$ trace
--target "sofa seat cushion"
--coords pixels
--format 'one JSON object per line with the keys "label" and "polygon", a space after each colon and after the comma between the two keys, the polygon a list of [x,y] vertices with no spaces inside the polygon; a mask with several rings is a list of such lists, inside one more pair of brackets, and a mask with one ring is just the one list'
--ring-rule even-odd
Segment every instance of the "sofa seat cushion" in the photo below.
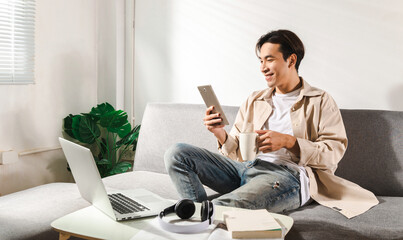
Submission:
{"label": "sofa seat cushion", "polygon": [[[124,190],[128,189],[139,188],[144,188],[149,190],[155,193],[164,198],[171,199],[181,199],[175,188],[168,174],[145,171],[134,171],[120,174],[108,177],[103,179],[104,183],[107,188]],[[205,187],[208,196],[216,196],[216,192],[207,187]]]}
{"label": "sofa seat cushion", "polygon": [[0,239],[5,239],[9,240],[16,239],[58,239],[58,233],[52,229],[50,225],[54,220],[67,214],[90,205],[88,202],[81,198],[81,196],[76,185],[72,183],[50,183],[4,196],[0,197]]}
{"label": "sofa seat cushion", "polygon": [[378,197],[380,204],[374,207],[365,213],[349,220],[342,215],[333,210],[314,203],[295,211],[289,213],[288,215],[294,219],[294,224],[286,239],[324,239],[328,240],[339,239],[353,239],[357,240],[364,239],[372,239],[376,240],[387,239],[403,239],[403,197]]}

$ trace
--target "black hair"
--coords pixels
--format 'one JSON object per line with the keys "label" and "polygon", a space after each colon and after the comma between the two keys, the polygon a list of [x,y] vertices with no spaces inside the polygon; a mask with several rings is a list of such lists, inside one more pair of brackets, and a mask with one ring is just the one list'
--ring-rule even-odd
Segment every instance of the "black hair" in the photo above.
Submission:
{"label": "black hair", "polygon": [[279,30],[272,31],[260,37],[256,45],[256,49],[255,50],[258,57],[260,52],[262,45],[267,42],[275,44],[280,44],[279,50],[283,55],[285,62],[291,54],[296,54],[297,58],[295,65],[296,70],[298,70],[300,63],[304,56],[305,51],[303,43],[297,35],[291,31],[281,29]]}

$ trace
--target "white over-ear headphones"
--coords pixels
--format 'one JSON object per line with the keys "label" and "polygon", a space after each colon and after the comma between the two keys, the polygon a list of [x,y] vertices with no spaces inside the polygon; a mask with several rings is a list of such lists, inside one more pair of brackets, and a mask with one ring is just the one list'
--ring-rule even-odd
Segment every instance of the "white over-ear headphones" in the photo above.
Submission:
{"label": "white over-ear headphones", "polygon": [[200,214],[201,218],[201,222],[199,223],[188,225],[178,225],[164,221],[163,217],[171,213],[176,213],[179,218],[184,219],[188,219],[192,217],[195,212],[195,206],[192,200],[187,199],[183,199],[176,203],[176,204],[165,209],[159,214],[159,221],[161,228],[167,231],[178,233],[193,233],[200,232],[208,228],[210,224],[214,221],[214,207],[213,203],[207,200],[202,202],[201,210]]}

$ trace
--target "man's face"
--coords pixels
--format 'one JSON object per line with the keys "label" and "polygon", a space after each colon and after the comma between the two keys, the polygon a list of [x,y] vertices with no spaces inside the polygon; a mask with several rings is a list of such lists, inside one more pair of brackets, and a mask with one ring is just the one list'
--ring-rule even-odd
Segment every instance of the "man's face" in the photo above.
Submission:
{"label": "man's face", "polygon": [[261,48],[260,53],[260,57],[261,64],[260,69],[264,76],[266,80],[269,87],[276,87],[281,86],[287,84],[287,80],[291,69],[289,67],[289,58],[286,62],[283,58],[283,54],[279,50],[281,44],[264,43]]}

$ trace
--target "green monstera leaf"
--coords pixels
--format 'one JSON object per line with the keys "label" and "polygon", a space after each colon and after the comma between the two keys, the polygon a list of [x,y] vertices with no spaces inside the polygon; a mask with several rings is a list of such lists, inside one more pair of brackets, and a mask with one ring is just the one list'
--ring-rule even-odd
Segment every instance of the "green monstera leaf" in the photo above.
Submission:
{"label": "green monstera leaf", "polygon": [[63,119],[63,128],[64,132],[66,132],[70,137],[75,138],[73,133],[72,124],[72,119],[74,115],[70,114],[68,116]]}
{"label": "green monstera leaf", "polygon": [[72,137],[80,141],[81,142],[90,144],[94,143],[96,139],[100,136],[101,133],[99,128],[95,122],[91,120],[91,118],[87,116],[77,115],[71,117],[71,131],[73,135]]}
{"label": "green monstera leaf", "polygon": [[111,132],[117,133],[120,138],[124,137],[126,135],[130,132],[131,127],[130,123],[127,122],[127,123],[120,127],[114,128],[109,128],[107,129]]}
{"label": "green monstera leaf", "polygon": [[127,113],[121,110],[117,110],[115,111],[106,113],[106,114],[101,117],[100,124],[103,127],[107,128],[108,131],[115,133],[117,133],[120,138],[122,138],[128,134],[130,132],[131,126],[127,119]]}
{"label": "green monstera leaf", "polygon": [[80,142],[84,142],[80,135],[79,128],[80,128],[80,124],[82,117],[81,115],[74,115],[72,118],[72,131],[74,138],[80,141]]}
{"label": "green monstera leaf", "polygon": [[102,118],[105,115],[111,112],[115,111],[114,107],[108,103],[106,101],[105,103],[99,104],[98,103],[97,107],[92,108],[90,113],[89,113],[94,119],[98,120]]}
{"label": "green monstera leaf", "polygon": [[91,144],[95,142],[96,139],[100,137],[101,133],[101,132],[95,121],[92,120],[91,117],[87,116],[82,116],[80,121],[79,128],[79,134],[82,140],[81,139],[82,142]]}
{"label": "green monstera leaf", "polygon": [[116,143],[118,148],[124,145],[133,145],[133,147],[132,151],[133,151],[137,150],[135,149],[137,144],[137,140],[139,135],[141,125],[136,125],[129,133]]}
{"label": "green monstera leaf", "polygon": [[98,116],[90,114],[91,113],[82,113],[82,116],[88,117],[90,120],[96,123],[98,122],[100,118]]}
{"label": "green monstera leaf", "polygon": [[121,160],[121,156],[132,147],[134,151],[137,144],[137,140],[139,135],[140,125],[135,126],[132,130],[128,121],[127,113],[121,110],[115,110],[113,106],[106,102],[92,108],[90,112],[77,115],[70,114],[63,119],[63,129],[66,134],[82,143],[88,144],[92,144],[91,149],[93,153],[95,162],[102,178],[103,177],[125,172],[132,168],[132,164]]}
{"label": "green monstera leaf", "polygon": [[132,164],[127,162],[119,162],[119,163],[115,165],[111,171],[108,173],[111,175],[127,172],[132,166]]}
{"label": "green monstera leaf", "polygon": [[102,159],[98,161],[97,164],[102,165],[109,165],[107,166],[112,165],[112,163],[109,159]]}
{"label": "green monstera leaf", "polygon": [[98,161],[96,161],[96,163],[100,173],[101,177],[105,177],[110,175],[109,172],[110,174],[113,164],[109,159],[102,159]]}

